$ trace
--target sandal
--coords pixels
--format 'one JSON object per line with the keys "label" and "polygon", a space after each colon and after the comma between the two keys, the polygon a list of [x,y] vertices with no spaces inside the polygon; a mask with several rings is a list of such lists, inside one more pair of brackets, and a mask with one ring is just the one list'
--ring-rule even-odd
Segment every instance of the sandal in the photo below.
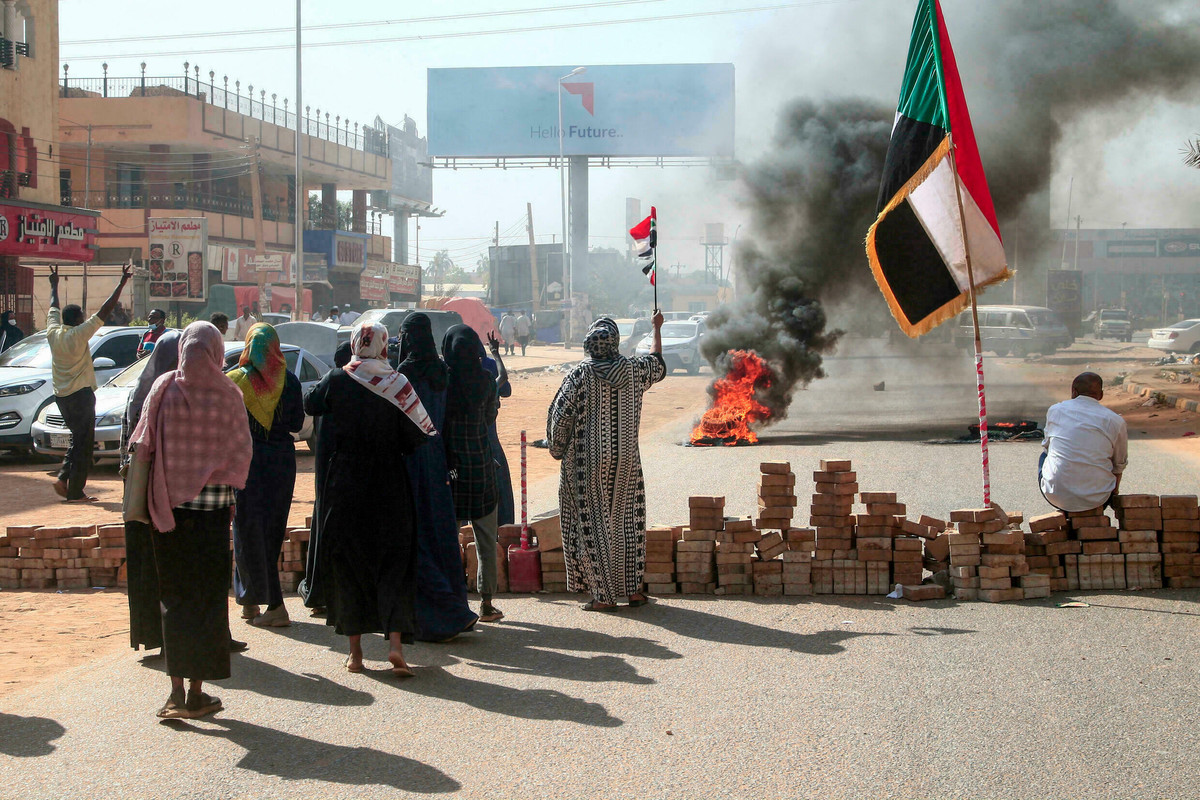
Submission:
{"label": "sandal", "polygon": [[414,677],[415,674],[406,662],[402,659],[397,663],[389,658],[389,660],[392,666],[391,670],[393,675],[398,678],[409,678]]}
{"label": "sandal", "polygon": [[487,622],[494,622],[504,618],[503,612],[491,605],[486,605],[480,608],[481,610],[478,621]]}
{"label": "sandal", "polygon": [[196,692],[189,690],[187,694],[187,699],[186,708],[189,718],[194,718],[201,717],[222,710],[223,706],[219,698],[207,694],[203,692]]}
{"label": "sandal", "polygon": [[363,672],[363,667],[362,663],[354,664],[352,661],[352,657],[348,656],[347,657],[344,662],[344,666],[348,672],[357,674]]}
{"label": "sandal", "polygon": [[618,610],[619,606],[612,604],[600,604],[593,600],[580,606],[581,610],[591,612],[610,613]]}
{"label": "sandal", "polygon": [[173,690],[163,707],[157,712],[157,716],[162,719],[185,719],[191,717],[186,708],[185,694],[183,689]]}
{"label": "sandal", "polygon": [[643,594],[639,599],[629,598],[628,607],[635,608],[649,604],[649,597]]}

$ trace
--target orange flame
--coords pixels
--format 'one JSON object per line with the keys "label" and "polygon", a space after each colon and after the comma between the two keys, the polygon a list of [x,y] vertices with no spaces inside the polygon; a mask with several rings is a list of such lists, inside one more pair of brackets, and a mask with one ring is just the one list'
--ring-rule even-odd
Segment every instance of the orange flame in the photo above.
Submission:
{"label": "orange flame", "polygon": [[772,412],[755,399],[755,390],[770,387],[773,376],[765,361],[752,351],[734,350],[729,353],[730,367],[727,373],[713,382],[713,401],[691,433],[691,443],[695,445],[710,445],[720,443],[731,446],[741,443],[755,443],[759,439],[750,426],[768,420]]}

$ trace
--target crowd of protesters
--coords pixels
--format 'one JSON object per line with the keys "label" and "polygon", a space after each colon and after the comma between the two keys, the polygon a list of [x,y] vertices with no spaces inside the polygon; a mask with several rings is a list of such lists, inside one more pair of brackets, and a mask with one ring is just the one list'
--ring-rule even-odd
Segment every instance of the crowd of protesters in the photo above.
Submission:
{"label": "crowd of protesters", "polygon": [[[400,679],[414,676],[402,648],[413,641],[448,642],[482,622],[497,622],[505,616],[496,605],[498,528],[515,517],[511,481],[495,425],[502,398],[512,395],[499,339],[489,334],[487,344],[466,324],[449,328],[438,349],[427,314],[410,313],[401,327],[398,368],[388,362],[388,331],[380,324],[360,323],[334,357],[335,367],[305,394],[283,356],[277,332],[244,309],[233,331],[245,343],[238,364],[226,372],[224,344],[230,321],[221,313],[177,331],[166,329],[166,315],[155,309],[138,347],[148,361],[126,407],[121,441],[131,638],[133,648],[160,649],[171,686],[159,718],[201,717],[224,707],[203,684],[230,677],[230,654],[248,647],[230,634],[228,602],[230,588],[247,624],[279,629],[290,625],[277,570],[296,481],[295,433],[309,414],[314,420],[316,494],[302,596],[304,604],[349,641],[345,667],[352,674],[364,670],[361,636],[378,632],[389,640],[391,672]],[[568,376],[550,411],[547,430],[553,456],[563,459],[562,500],[568,574],[573,587],[593,592],[586,610],[611,610],[619,598],[643,605],[636,545],[646,517],[637,440],[642,393],[666,373],[658,349],[640,360],[621,357],[612,320],[600,320],[588,335],[585,360]],[[83,492],[90,456],[96,386],[87,341],[113,313],[131,272],[126,267],[119,285],[95,316],[86,320],[79,306],[57,307],[57,271],[52,269],[49,329],[57,401],[73,436],[54,489],[69,502],[91,502]],[[471,525],[478,555],[479,612],[469,606],[458,529]],[[506,340],[526,345],[530,326],[526,316],[500,325]],[[0,345],[23,335],[4,317]]]}

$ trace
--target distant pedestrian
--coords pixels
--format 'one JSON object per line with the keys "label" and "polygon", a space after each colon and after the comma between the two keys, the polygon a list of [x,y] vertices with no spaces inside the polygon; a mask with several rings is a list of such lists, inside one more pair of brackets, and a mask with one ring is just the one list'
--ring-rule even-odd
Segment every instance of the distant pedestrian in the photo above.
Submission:
{"label": "distant pedestrian", "polygon": [[113,312],[108,319],[108,324],[121,327],[128,326],[132,318],[128,310],[124,307],[122,303],[118,302]]}
{"label": "distant pedestrian", "polygon": [[[245,487],[237,493],[233,531],[235,600],[242,606],[242,617],[257,627],[287,627],[290,621],[282,596],[277,564],[286,532],[296,477],[295,445],[291,433],[301,430],[304,420],[301,386],[297,377],[288,370],[274,326],[260,322],[250,329],[238,366],[229,372],[230,379],[241,389],[253,443],[253,460]],[[259,613],[263,604],[267,611]]]}
{"label": "distant pedestrian", "polygon": [[[305,606],[311,609],[314,617],[326,614],[327,598],[327,587],[330,582],[328,547],[323,547],[321,493],[318,489],[315,497],[310,526],[310,536],[306,555],[305,576],[298,588]],[[330,465],[335,454],[336,434],[335,422],[331,414],[313,418],[314,440],[314,482],[316,487],[322,487],[328,478]],[[342,369],[352,360],[351,341],[341,342],[333,355],[334,369]]]}
{"label": "distant pedestrian", "polygon": [[325,321],[332,324],[340,325],[340,321],[339,306],[331,306],[329,317]]}
{"label": "distant pedestrian", "polygon": [[[228,612],[230,511],[235,491],[245,483],[251,460],[251,441],[240,392],[222,373],[223,349],[220,335],[209,322],[195,322],[186,327],[180,340],[179,369],[167,373],[154,383],[131,439],[135,458],[151,464],[147,497],[158,577],[165,665],[172,691],[158,715],[163,718],[196,718],[222,709],[221,700],[203,692],[203,682],[230,677]],[[191,680],[185,695],[184,680]]]}
{"label": "distant pedestrian", "polygon": [[4,352],[25,337],[25,333],[18,327],[14,311],[4,311],[0,316],[0,353]]}
{"label": "distant pedestrian", "polygon": [[526,311],[522,310],[520,315],[515,322],[515,326],[517,342],[520,344],[523,358],[526,354],[526,349],[531,339],[532,329],[532,322]]}
{"label": "distant pedestrian", "polygon": [[[474,535],[478,560],[477,584],[481,597],[480,619],[485,622],[497,621],[505,615],[491,603],[497,588],[497,509],[499,500],[496,465],[493,458],[488,428],[496,419],[498,408],[497,380],[483,368],[481,354],[482,346],[477,333],[467,325],[457,324],[448,329],[443,339],[442,352],[449,370],[446,418],[444,432],[449,466],[451,470],[456,517],[461,522],[470,522]],[[492,354],[499,356],[499,342],[491,338]]]}
{"label": "distant pedestrian", "polygon": [[98,387],[93,367],[90,339],[103,325],[132,274],[132,262],[125,264],[118,285],[96,314],[85,320],[82,307],[72,304],[59,310],[58,286],[59,278],[57,265],[50,267],[50,307],[47,316],[46,338],[51,352],[53,390],[59,411],[70,434],[70,442],[53,488],[56,493],[70,503],[94,502],[96,498],[85,495],[84,490],[93,457],[96,406],[95,391]]}
{"label": "distant pedestrian", "polygon": [[344,308],[339,318],[340,324],[343,326],[351,326],[361,316],[359,312],[354,311],[348,304]]}
{"label": "distant pedestrian", "polygon": [[324,305],[319,305],[316,311],[311,314],[310,321],[317,322],[324,322],[327,317]]}
{"label": "distant pedestrian", "polygon": [[252,313],[251,306],[247,305],[242,308],[243,314],[237,318],[235,322],[232,340],[238,342],[244,342],[252,327],[258,324],[258,320]]}
{"label": "distant pedestrian", "polygon": [[380,324],[357,326],[352,335],[353,360],[343,368],[329,371],[305,397],[305,411],[315,417],[331,417],[334,422],[334,457],[324,478],[316,487],[321,518],[321,548],[328,548],[327,624],[349,639],[349,654],[344,667],[353,674],[363,670],[362,634],[383,633],[389,640],[389,660],[395,677],[410,677],[414,674],[403,656],[403,642],[416,634],[417,528],[412,489],[403,456],[428,442],[437,433],[409,380],[393,370],[387,360],[387,328]]}
{"label": "distant pedestrian", "polygon": [[515,353],[516,335],[516,319],[511,312],[506,311],[503,315],[499,323],[499,331],[505,347],[505,355],[512,355]]}
{"label": "distant pedestrian", "polygon": [[139,359],[148,355],[153,349],[157,341],[166,331],[166,313],[160,309],[152,309],[149,314],[147,320],[149,328],[142,336],[136,354]]}
{"label": "distant pedestrian", "polygon": [[[493,420],[489,427],[489,440],[497,472],[498,499],[497,520],[499,526],[515,524],[515,505],[510,468],[498,434],[497,421]],[[499,404],[502,408],[502,400],[512,395],[512,388],[505,369],[503,381],[501,379],[502,361],[498,356],[494,359],[482,354],[482,362],[486,371],[497,380]]]}
{"label": "distant pedestrian", "polygon": [[638,442],[643,393],[667,374],[661,350],[662,313],[653,316],[653,343],[647,356],[628,358],[619,354],[620,333],[612,319],[604,318],[593,323],[583,343],[587,357],[567,376],[549,408],[547,436],[552,457],[561,461],[559,497],[564,552],[569,590],[590,592],[593,599],[582,607],[587,611],[614,611],[620,599],[628,598],[630,607],[643,605],[648,601],[642,591],[645,560],[646,499]]}
{"label": "distant pedestrian", "polygon": [[215,312],[210,315],[210,323],[214,325],[221,334],[223,339],[226,338],[229,328],[229,320],[227,314],[220,312]]}

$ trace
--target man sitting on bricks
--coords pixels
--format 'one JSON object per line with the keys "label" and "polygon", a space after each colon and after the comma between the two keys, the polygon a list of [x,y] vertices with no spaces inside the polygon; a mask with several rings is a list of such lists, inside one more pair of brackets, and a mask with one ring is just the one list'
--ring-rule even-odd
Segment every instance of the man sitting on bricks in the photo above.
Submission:
{"label": "man sitting on bricks", "polygon": [[1119,490],[1122,474],[1128,462],[1126,422],[1121,416],[1101,405],[1103,394],[1103,380],[1093,372],[1083,372],[1072,381],[1071,399],[1050,406],[1044,431],[1043,450],[1039,463],[1039,484],[1044,497],[1054,507],[1067,512],[1081,512],[1108,505]]}

